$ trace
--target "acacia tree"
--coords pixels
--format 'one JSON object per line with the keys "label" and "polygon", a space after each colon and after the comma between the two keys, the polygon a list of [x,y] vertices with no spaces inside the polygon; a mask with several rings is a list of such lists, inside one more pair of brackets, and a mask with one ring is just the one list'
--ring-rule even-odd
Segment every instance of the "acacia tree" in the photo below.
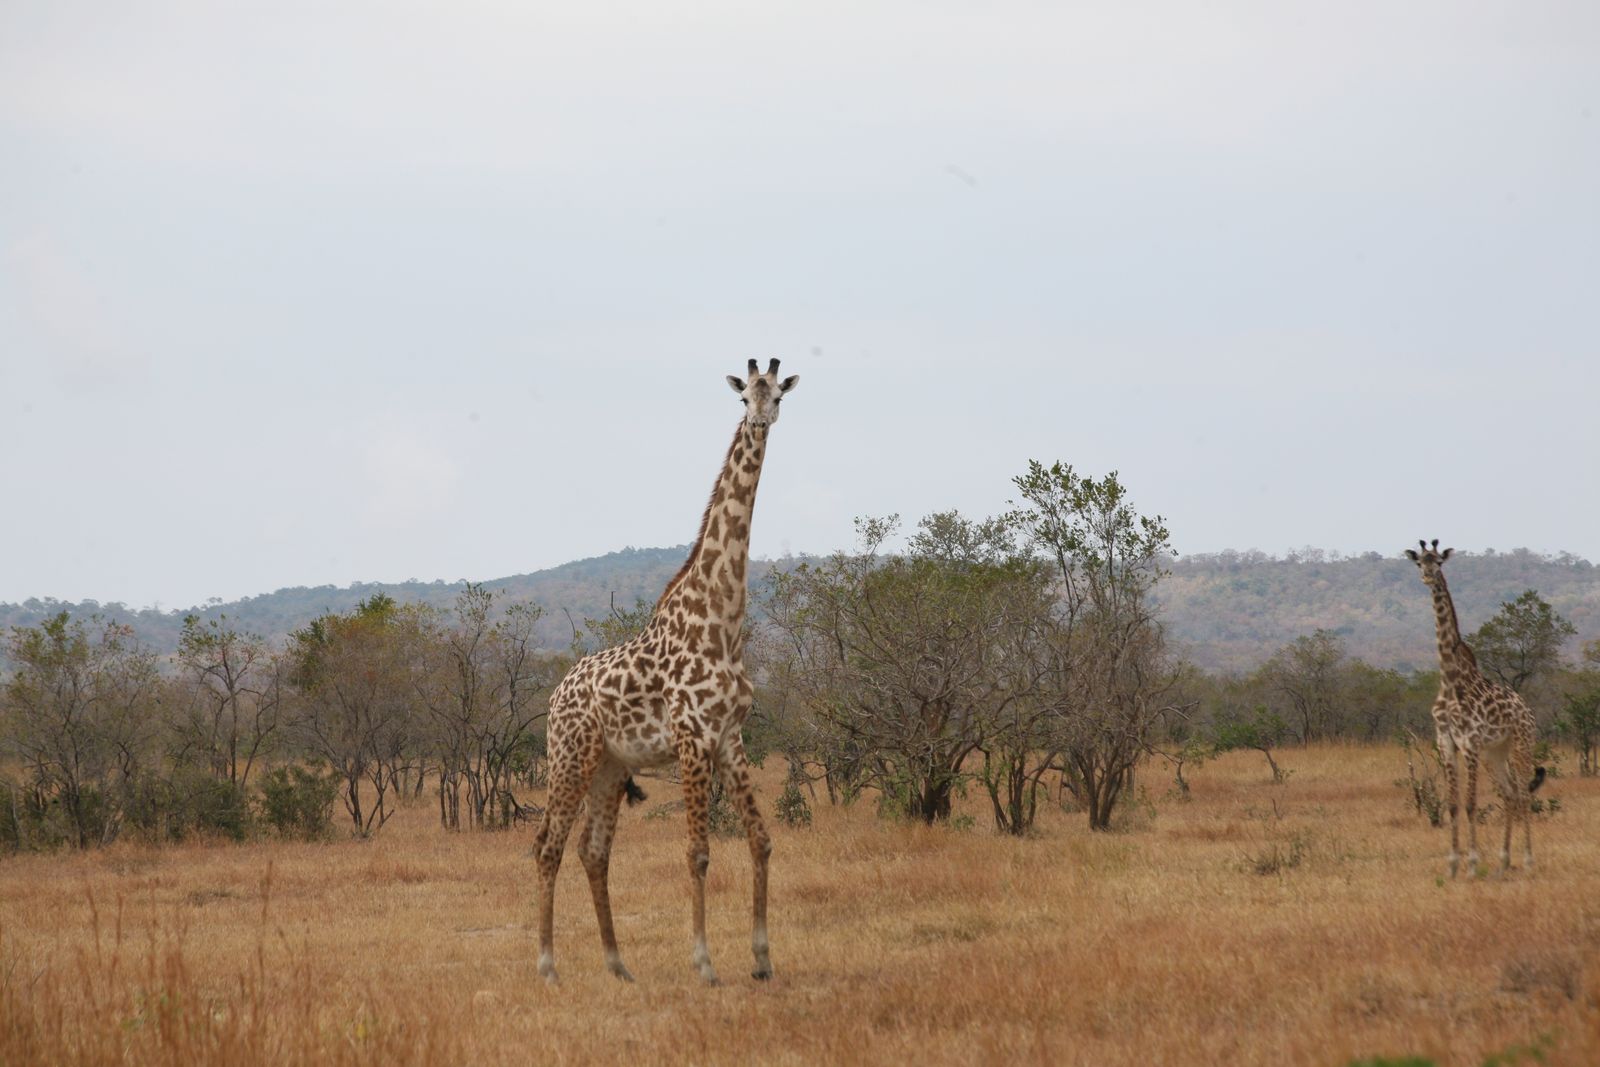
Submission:
{"label": "acacia tree", "polygon": [[[421,676],[428,668],[423,644],[427,610],[419,605],[398,606],[393,599],[381,593],[359,603],[351,613],[325,615],[290,636],[291,681],[298,695],[297,733],[305,748],[334,767],[343,781],[343,799],[355,832],[364,836],[383,826],[393,812],[389,799],[417,746],[420,730],[413,710]],[[362,799],[368,786],[372,794],[370,804]]]}
{"label": "acacia tree", "polygon": [[964,761],[979,748],[987,724],[1019,694],[1010,673],[1000,668],[1004,644],[998,639],[1027,598],[1018,594],[1031,580],[1031,568],[1018,563],[971,562],[942,558],[918,540],[904,556],[880,556],[877,551],[896,528],[897,517],[857,520],[860,549],[772,576],[765,604],[775,632],[771,669],[775,687],[788,690],[831,735],[825,754],[850,754],[849,774],[880,790],[885,808],[929,823],[949,817],[954,792],[965,779]]}
{"label": "acacia tree", "polygon": [[534,630],[543,612],[536,606],[519,604],[508,607],[500,619],[492,619],[494,595],[479,585],[469,584],[457,599],[454,625],[429,634],[435,669],[419,679],[423,687],[420,695],[434,718],[438,746],[440,816],[444,827],[460,829],[463,788],[466,792],[468,825],[477,828],[509,828],[518,809],[510,788],[517,760],[527,747],[534,724],[546,713],[539,695],[548,691],[553,675],[551,657],[538,655],[534,648]]}
{"label": "acacia tree", "polygon": [[1058,711],[1045,696],[1047,677],[1057,664],[1050,653],[1052,593],[1049,567],[1016,547],[1016,519],[1006,516],[971,522],[953,510],[927,517],[910,543],[911,553],[957,568],[986,568],[1006,577],[1005,595],[993,602],[1000,612],[990,636],[995,650],[990,659],[994,690],[1006,698],[992,701],[982,722],[979,749],[983,758],[979,777],[989,797],[996,829],[1020,837],[1033,827],[1046,773],[1059,769],[1060,733],[1054,729]]}
{"label": "acacia tree", "polygon": [[1562,647],[1577,632],[1571,622],[1556,612],[1535,590],[1528,589],[1513,601],[1503,603],[1500,610],[1468,638],[1467,642],[1476,654],[1480,668],[1519,692],[1533,680],[1549,673],[1559,664]]}
{"label": "acacia tree", "polygon": [[112,841],[120,828],[123,805],[154,739],[156,719],[153,706],[159,681],[154,654],[137,643],[129,627],[93,618],[96,630],[62,612],[35,627],[13,627],[7,649],[14,671],[4,685],[0,730],[6,752],[23,767],[30,811],[17,821],[20,839],[25,823],[47,821],[52,810],[59,812],[69,839],[80,848]]}
{"label": "acacia tree", "polygon": [[1031,460],[1027,473],[1013,480],[1023,499],[1012,514],[1032,550],[1052,565],[1058,598],[1052,620],[1050,693],[1065,769],[1065,784],[1087,811],[1091,830],[1109,830],[1111,814],[1132,783],[1135,766],[1147,750],[1151,727],[1169,708],[1176,676],[1150,593],[1163,574],[1161,560],[1174,554],[1163,517],[1139,515],[1115,471],[1097,480],[1058,462],[1049,467]]}
{"label": "acacia tree", "polygon": [[281,666],[262,637],[236,630],[225,617],[203,624],[195,614],[185,615],[176,659],[188,692],[188,704],[175,717],[177,760],[183,764],[199,753],[214,777],[244,788],[256,761],[271,736],[278,730],[281,701]]}
{"label": "acacia tree", "polygon": [[1319,628],[1312,635],[1299,637],[1276,652],[1261,668],[1262,677],[1270,689],[1288,704],[1288,711],[1296,722],[1301,743],[1306,745],[1338,729],[1336,718],[1343,694],[1346,658],[1341,639],[1334,632]]}
{"label": "acacia tree", "polygon": [[1432,724],[1430,709],[1438,688],[1437,673],[1432,671],[1404,674],[1391,668],[1378,668],[1359,659],[1348,660],[1343,670],[1340,690],[1344,711],[1338,724],[1341,736],[1352,736],[1366,742],[1374,742],[1393,737],[1405,730],[1425,732]]}

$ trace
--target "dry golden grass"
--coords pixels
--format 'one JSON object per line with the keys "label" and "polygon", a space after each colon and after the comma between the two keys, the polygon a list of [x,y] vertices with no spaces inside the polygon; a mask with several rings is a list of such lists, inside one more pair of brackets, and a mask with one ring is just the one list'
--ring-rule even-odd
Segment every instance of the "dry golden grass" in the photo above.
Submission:
{"label": "dry golden grass", "polygon": [[[688,891],[681,814],[658,820],[625,813],[613,865],[613,894],[624,957],[640,982],[625,986],[604,972],[582,868],[569,852],[556,911],[563,986],[547,989],[534,973],[532,833],[454,836],[440,831],[428,804],[401,813],[375,842],[138,848],[0,860],[0,1064],[53,1063],[829,1063],[1338,1064],[1365,1057],[1414,1055],[1458,1065],[1533,1046],[1552,1064],[1600,1063],[1600,782],[1564,777],[1548,785],[1564,810],[1536,825],[1537,873],[1442,882],[1445,835],[1407,812],[1393,782],[1404,766],[1394,750],[1332,747],[1284,754],[1293,778],[1274,787],[1259,756],[1231,755],[1194,772],[1192,801],[1153,796],[1118,834],[1089,835],[1081,817],[1049,811],[1030,841],[994,837],[977,794],[965,803],[980,828],[964,832],[880,823],[869,805],[818,811],[811,831],[775,829],[772,983],[748,978],[748,855],[741,840],[716,842],[708,889],[713,956],[725,985],[707,989],[690,970]],[[655,781],[648,807],[673,799],[669,784]],[[769,804],[780,783],[775,768],[763,781]]]}

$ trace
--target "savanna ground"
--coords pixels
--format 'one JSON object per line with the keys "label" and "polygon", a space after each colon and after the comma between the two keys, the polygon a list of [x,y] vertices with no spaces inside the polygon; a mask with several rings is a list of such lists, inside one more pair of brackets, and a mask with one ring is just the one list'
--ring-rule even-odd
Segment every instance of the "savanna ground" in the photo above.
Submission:
{"label": "savanna ground", "polygon": [[[1425,1057],[1441,1064],[1600,1063],[1600,781],[1564,776],[1546,785],[1562,810],[1535,823],[1537,871],[1504,879],[1443,880],[1446,837],[1404,806],[1402,755],[1394,748],[1329,747],[1283,753],[1293,777],[1275,787],[1259,754],[1234,753],[1191,773],[1193,799],[1175,800],[1160,766],[1145,773],[1145,797],[1114,834],[1089,834],[1081,816],[1048,810],[1031,840],[990,834],[986,800],[975,790],[962,805],[977,827],[966,831],[884,823],[867,800],[847,809],[818,805],[811,830],[775,829],[772,889],[773,982],[749,979],[749,857],[742,840],[717,840],[707,888],[712,952],[725,984],[706,988],[689,968],[689,903],[682,815],[642,816],[675,794],[670,782],[652,781],[646,806],[625,812],[613,861],[613,896],[624,957],[640,981],[623,985],[604,972],[583,869],[569,850],[556,907],[561,987],[548,989],[535,975],[532,833],[449,835],[427,802],[401,812],[373,842],[142,847],[0,860],[0,1063],[825,1063],[1340,1064],[1372,1057]],[[762,780],[768,811],[781,781],[775,762]],[[1493,854],[1499,841],[1492,822],[1482,833]]]}

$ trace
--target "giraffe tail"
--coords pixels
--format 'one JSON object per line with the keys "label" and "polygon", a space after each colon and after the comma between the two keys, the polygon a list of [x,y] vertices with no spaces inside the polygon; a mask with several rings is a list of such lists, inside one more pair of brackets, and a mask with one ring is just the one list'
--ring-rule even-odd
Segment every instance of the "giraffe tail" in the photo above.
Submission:
{"label": "giraffe tail", "polygon": [[1538,790],[1545,780],[1546,776],[1546,768],[1542,766],[1537,766],[1533,777],[1529,785],[1529,794]]}
{"label": "giraffe tail", "polygon": [[[647,799],[647,794],[634,780],[630,775],[626,780],[624,784],[625,797],[630,807],[638,804]],[[1544,768],[1539,768],[1541,780]]]}

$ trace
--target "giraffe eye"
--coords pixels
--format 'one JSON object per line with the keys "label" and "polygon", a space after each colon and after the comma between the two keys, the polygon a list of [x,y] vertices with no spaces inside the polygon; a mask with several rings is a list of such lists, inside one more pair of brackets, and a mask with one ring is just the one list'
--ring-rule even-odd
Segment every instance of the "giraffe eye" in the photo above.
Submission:
{"label": "giraffe eye", "polygon": [[748,406],[748,398],[741,398],[741,403]]}

